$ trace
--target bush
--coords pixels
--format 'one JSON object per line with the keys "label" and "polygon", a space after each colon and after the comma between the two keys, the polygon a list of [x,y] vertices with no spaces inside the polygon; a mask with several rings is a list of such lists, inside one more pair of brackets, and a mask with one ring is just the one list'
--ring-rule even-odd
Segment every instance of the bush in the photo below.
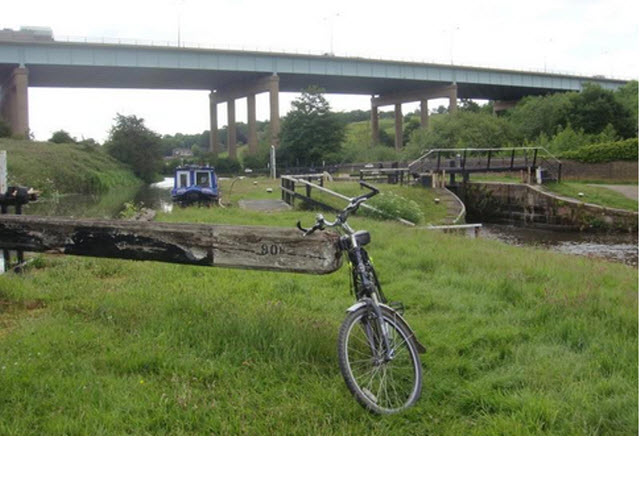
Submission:
{"label": "bush", "polygon": [[4,137],[8,137],[7,138],[11,136],[11,129],[8,123],[1,119],[0,120],[0,138]]}
{"label": "bush", "polygon": [[619,160],[638,161],[638,138],[633,138],[625,140],[588,145],[582,147],[575,150],[564,152],[560,157],[564,159],[572,159],[587,163],[602,163],[610,161]]}
{"label": "bush", "polygon": [[364,208],[359,209],[362,214],[376,218],[390,219],[399,217],[410,221],[414,223],[421,223],[424,219],[424,214],[416,202],[405,198],[390,192],[384,192],[368,201],[369,205],[381,211],[382,213],[375,212]]}
{"label": "bush", "polygon": [[69,133],[64,130],[58,130],[52,134],[52,137],[47,141],[58,144],[65,143],[76,143],[76,139],[72,137]]}

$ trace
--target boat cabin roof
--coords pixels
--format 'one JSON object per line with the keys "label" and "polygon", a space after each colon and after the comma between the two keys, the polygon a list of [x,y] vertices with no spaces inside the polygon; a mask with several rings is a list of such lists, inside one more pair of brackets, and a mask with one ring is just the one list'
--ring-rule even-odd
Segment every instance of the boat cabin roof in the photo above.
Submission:
{"label": "boat cabin roof", "polygon": [[193,171],[197,170],[202,171],[210,171],[214,172],[215,171],[214,167],[209,166],[191,165],[186,165],[184,166],[176,167],[175,172],[182,171]]}

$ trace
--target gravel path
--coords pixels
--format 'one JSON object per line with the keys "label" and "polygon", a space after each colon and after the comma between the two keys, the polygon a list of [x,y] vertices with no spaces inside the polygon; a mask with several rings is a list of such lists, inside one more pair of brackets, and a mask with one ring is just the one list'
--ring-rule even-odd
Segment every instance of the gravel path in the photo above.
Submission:
{"label": "gravel path", "polygon": [[595,184],[592,186],[604,187],[622,194],[628,198],[638,200],[638,185],[617,185]]}
{"label": "gravel path", "polygon": [[280,211],[292,209],[289,205],[283,201],[274,199],[275,200],[242,200],[238,201],[240,208],[256,211]]}

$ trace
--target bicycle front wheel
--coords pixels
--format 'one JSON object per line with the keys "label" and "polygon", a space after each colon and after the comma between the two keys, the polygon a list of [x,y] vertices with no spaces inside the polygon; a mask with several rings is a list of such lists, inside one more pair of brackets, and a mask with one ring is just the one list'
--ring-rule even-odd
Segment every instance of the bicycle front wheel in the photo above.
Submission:
{"label": "bicycle front wheel", "polygon": [[377,319],[372,309],[365,306],[349,314],[341,326],[338,341],[338,352],[340,367],[348,388],[360,404],[373,413],[382,414],[390,414],[399,412],[413,405],[420,397],[422,386],[422,368],[418,351],[412,339],[412,334],[398,318],[398,314],[392,309],[381,305],[385,325],[388,332],[389,345],[392,353],[392,359],[385,358],[385,349]]}

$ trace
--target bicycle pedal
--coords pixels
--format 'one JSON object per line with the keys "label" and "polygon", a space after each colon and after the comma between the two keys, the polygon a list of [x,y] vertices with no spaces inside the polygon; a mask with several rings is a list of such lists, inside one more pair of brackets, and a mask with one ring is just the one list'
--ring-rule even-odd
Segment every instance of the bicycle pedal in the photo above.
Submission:
{"label": "bicycle pedal", "polygon": [[405,309],[404,305],[402,302],[396,301],[392,301],[394,302],[389,302],[388,306],[397,311],[400,315],[404,315]]}

